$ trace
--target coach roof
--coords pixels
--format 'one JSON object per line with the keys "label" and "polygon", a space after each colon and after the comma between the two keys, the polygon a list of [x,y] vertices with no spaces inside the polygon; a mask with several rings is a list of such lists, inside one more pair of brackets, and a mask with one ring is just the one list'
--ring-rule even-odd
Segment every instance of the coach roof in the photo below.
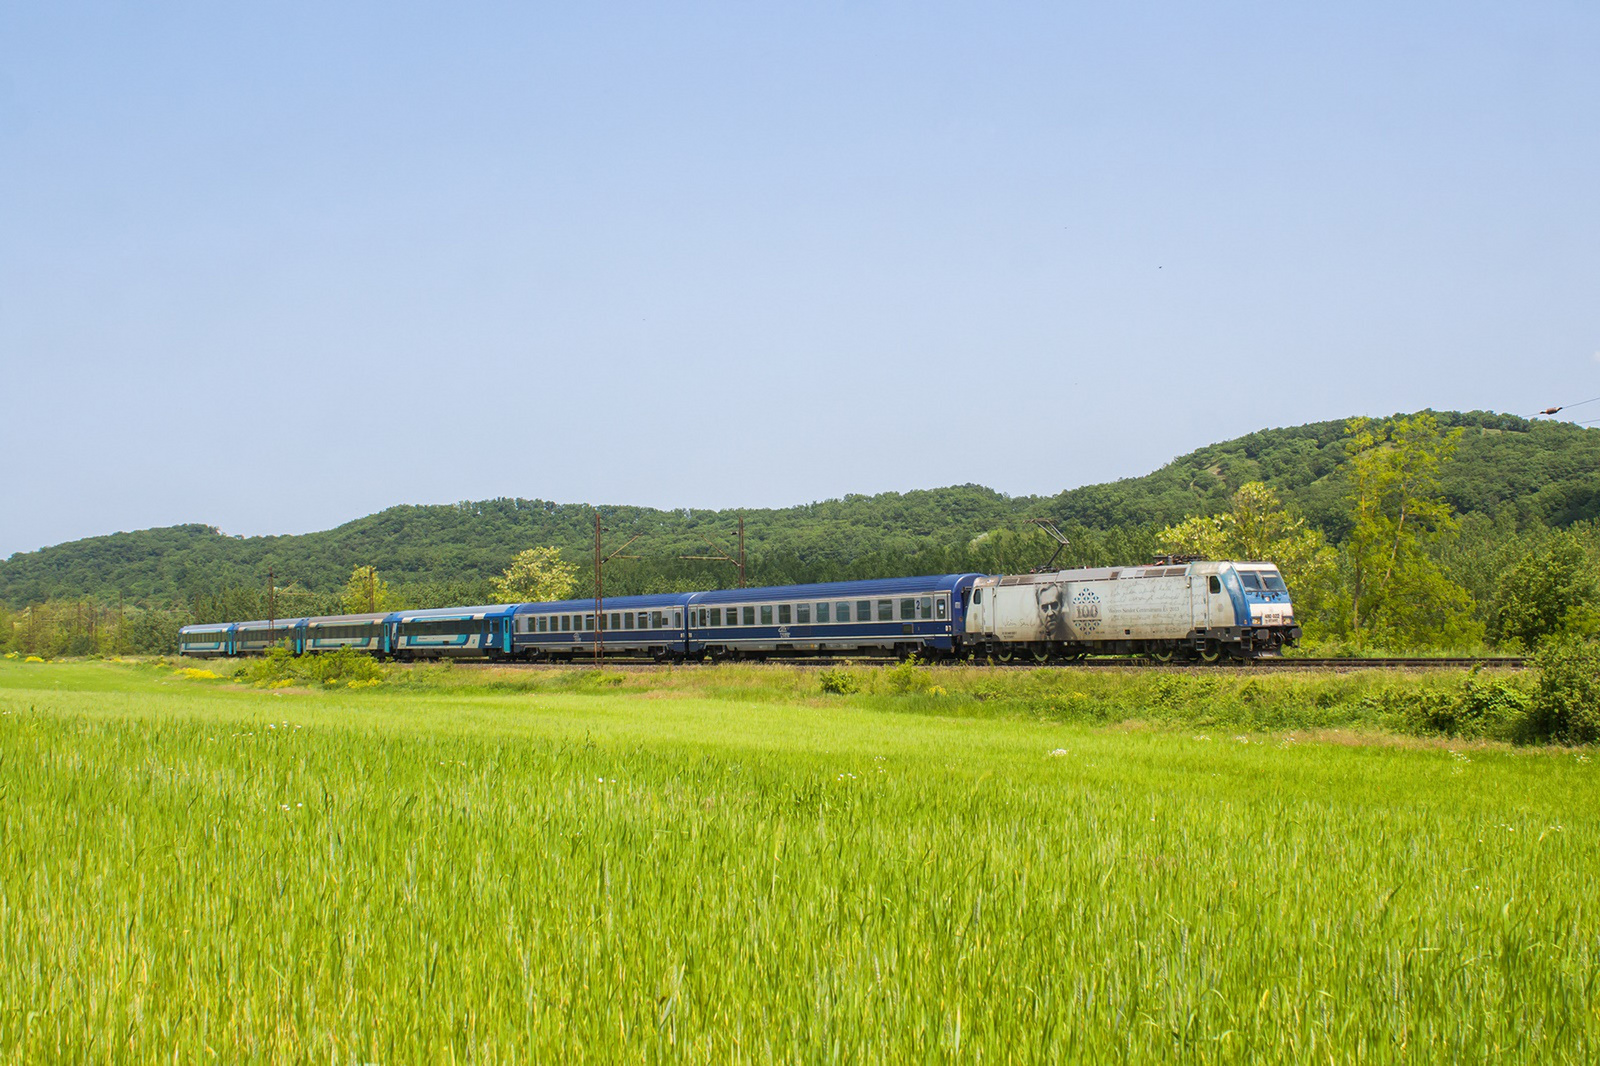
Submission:
{"label": "coach roof", "polygon": [[849,599],[857,597],[900,596],[938,592],[954,593],[964,581],[979,576],[975,574],[948,574],[943,575],[814,584],[761,587],[695,593],[688,598],[691,605],[791,600]]}

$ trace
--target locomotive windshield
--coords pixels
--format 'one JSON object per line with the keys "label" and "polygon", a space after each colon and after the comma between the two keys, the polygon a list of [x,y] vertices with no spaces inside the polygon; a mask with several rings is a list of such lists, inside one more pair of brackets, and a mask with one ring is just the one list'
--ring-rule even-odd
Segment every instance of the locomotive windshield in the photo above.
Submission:
{"label": "locomotive windshield", "polygon": [[1247,597],[1269,601],[1287,598],[1288,591],[1280,574],[1275,571],[1252,571],[1240,570],[1239,576],[1244,586]]}

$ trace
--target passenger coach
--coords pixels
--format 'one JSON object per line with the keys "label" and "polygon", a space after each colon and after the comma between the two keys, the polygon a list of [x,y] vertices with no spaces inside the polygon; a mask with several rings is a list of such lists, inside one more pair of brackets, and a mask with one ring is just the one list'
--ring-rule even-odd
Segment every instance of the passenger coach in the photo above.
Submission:
{"label": "passenger coach", "polygon": [[383,619],[392,655],[400,659],[473,657],[501,658],[510,655],[512,650],[512,617],[519,604],[464,607],[417,611],[394,612]]}
{"label": "passenger coach", "polygon": [[689,595],[688,653],[728,658],[774,655],[879,652],[909,656],[929,652],[953,655],[961,628],[962,597],[980,575],[965,574],[701,592]]}
{"label": "passenger coach", "polygon": [[526,658],[568,659],[593,652],[597,631],[606,651],[657,658],[680,658],[689,653],[684,617],[689,594],[662,594],[604,598],[597,623],[594,599],[521,604],[516,610],[513,631],[514,654]]}

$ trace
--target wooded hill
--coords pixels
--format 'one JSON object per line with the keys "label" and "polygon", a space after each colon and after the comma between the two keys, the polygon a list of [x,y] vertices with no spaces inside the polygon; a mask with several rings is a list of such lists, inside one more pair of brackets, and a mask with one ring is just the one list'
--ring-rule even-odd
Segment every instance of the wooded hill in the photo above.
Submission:
{"label": "wooded hill", "polygon": [[[889,575],[938,570],[1027,568],[1047,559],[1038,537],[1006,535],[1036,516],[1059,522],[1074,542],[1061,564],[1137,561],[1152,548],[1154,530],[1190,515],[1220,512],[1240,484],[1262,480],[1336,542],[1346,533],[1344,422],[1332,421],[1258,432],[1197,450],[1146,476],[1068,490],[1051,497],[1012,497],[975,485],[837,499],[780,509],[667,511],[627,506],[601,506],[609,550],[640,534],[628,553],[640,559],[615,561],[607,570],[608,593],[729,586],[737,576],[727,562],[683,561],[679,556],[716,554],[706,539],[733,555],[738,514],[744,515],[751,584]],[[111,534],[14,555],[0,563],[0,602],[15,607],[43,601],[90,597],[161,605],[190,603],[228,588],[260,588],[272,568],[279,584],[312,593],[336,592],[356,565],[372,565],[414,605],[475,599],[521,548],[558,545],[574,563],[587,564],[592,542],[592,507],[519,498],[438,506],[397,506],[326,531],[294,536],[233,537],[201,524]],[[1445,494],[1459,514],[1492,516],[1498,524],[1563,526],[1600,516],[1600,430],[1485,412],[1439,413],[1440,425],[1466,430],[1443,475]]]}

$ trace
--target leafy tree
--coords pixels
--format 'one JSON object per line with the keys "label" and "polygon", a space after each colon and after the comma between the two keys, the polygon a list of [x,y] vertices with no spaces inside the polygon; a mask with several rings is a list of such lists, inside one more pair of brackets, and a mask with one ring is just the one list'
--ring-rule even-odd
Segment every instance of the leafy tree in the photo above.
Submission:
{"label": "leafy tree", "polygon": [[1600,740],[1600,643],[1568,637],[1547,642],[1535,659],[1539,672],[1538,688],[1533,701],[1532,727],[1535,739],[1552,739],[1568,744],[1589,744]]}
{"label": "leafy tree", "polygon": [[550,601],[568,598],[576,587],[576,566],[562,561],[560,549],[555,547],[539,547],[521,551],[501,577],[490,581],[496,601],[505,603]]}
{"label": "leafy tree", "polygon": [[1194,516],[1159,532],[1158,540],[1165,551],[1216,560],[1256,560],[1276,563],[1290,589],[1297,617],[1303,621],[1324,614],[1333,595],[1337,555],[1319,530],[1309,527],[1304,518],[1282,504],[1275,492],[1260,481],[1245,484],[1231,497],[1229,510],[1218,515]]}
{"label": "leafy tree", "polygon": [[1576,531],[1555,534],[1539,549],[1529,553],[1501,577],[1494,594],[1490,625],[1491,636],[1498,642],[1516,642],[1525,647],[1535,647],[1548,638],[1567,631],[1581,635],[1592,630],[1596,621],[1595,603],[1600,594],[1595,565]]}
{"label": "leafy tree", "polygon": [[1365,418],[1348,422],[1347,465],[1351,530],[1345,545],[1346,574],[1349,586],[1349,628],[1358,646],[1374,634],[1399,647],[1470,643],[1481,633],[1472,617],[1472,602],[1466,591],[1448,577],[1428,550],[1455,529],[1453,510],[1441,494],[1440,470],[1454,452],[1461,430],[1442,431],[1430,411],[1377,423]]}
{"label": "leafy tree", "polygon": [[346,583],[341,598],[340,605],[343,613],[351,614],[374,613],[392,610],[396,606],[394,596],[390,593],[387,583],[378,578],[376,569],[371,566],[356,566]]}
{"label": "leafy tree", "polygon": [[167,654],[177,652],[179,647],[179,631],[186,621],[182,616],[174,612],[154,610],[146,610],[131,614],[127,619],[124,632],[124,644],[130,652],[142,654]]}

